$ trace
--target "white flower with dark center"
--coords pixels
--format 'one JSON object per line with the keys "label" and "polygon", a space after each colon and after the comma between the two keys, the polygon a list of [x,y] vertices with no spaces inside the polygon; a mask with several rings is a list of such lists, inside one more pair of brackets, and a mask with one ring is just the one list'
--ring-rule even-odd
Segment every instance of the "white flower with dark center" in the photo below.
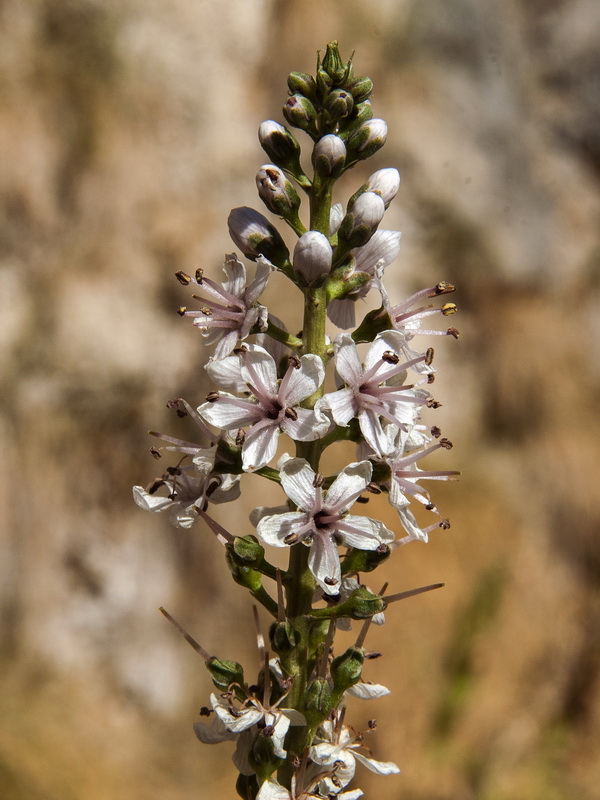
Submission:
{"label": "white flower with dark center", "polygon": [[239,340],[244,340],[255,326],[262,331],[266,330],[268,313],[266,308],[257,302],[264,290],[273,267],[265,258],[259,256],[254,279],[246,287],[246,269],[233,253],[226,256],[223,269],[228,279],[221,285],[204,276],[201,271],[197,271],[195,279],[190,279],[179,272],[180,280],[196,284],[208,297],[198,297],[204,304],[200,310],[181,310],[182,315],[194,317],[194,325],[198,327],[210,345],[215,345],[214,358],[221,359],[228,355],[234,348]]}
{"label": "white flower with dark center", "polygon": [[[297,794],[294,790],[290,791],[276,781],[270,780],[266,780],[262,785],[255,800],[324,800],[323,795],[314,793],[310,791]],[[346,792],[335,793],[335,797],[339,800],[357,800],[364,795],[361,789],[357,789]]]}
{"label": "white flower with dark center", "polygon": [[316,739],[317,743],[310,747],[309,756],[312,762],[323,767],[328,767],[332,769],[334,778],[328,777],[321,781],[319,786],[321,790],[336,792],[350,782],[354,776],[357,761],[376,774],[383,775],[397,774],[401,770],[392,762],[383,762],[375,760],[370,755],[366,755],[360,750],[368,750],[362,742],[363,738],[362,734],[352,736],[351,729],[343,725],[336,727],[332,721],[327,721],[320,726]]}
{"label": "white flower with dark center", "polygon": [[[400,232],[391,230],[377,230],[366,244],[350,251],[354,259],[353,272],[364,272],[374,277],[378,269],[382,271],[397,257],[400,247]],[[332,300],[328,306],[327,312],[329,317],[334,324],[343,329],[355,327],[355,313],[356,301],[365,297],[372,288],[373,279],[364,286],[352,292],[344,298]]]}
{"label": "white flower with dark center", "polygon": [[377,454],[382,455],[392,452],[393,446],[382,426],[381,418],[403,429],[414,419],[414,405],[424,405],[428,400],[428,393],[415,389],[413,385],[397,385],[398,381],[404,381],[408,368],[428,359],[426,355],[404,362],[400,360],[404,338],[397,331],[385,331],[377,336],[369,348],[363,366],[356,345],[349,334],[339,334],[334,343],[335,362],[337,373],[346,385],[338,391],[326,394],[317,404],[317,409],[330,410],[336,425],[347,426],[354,417],[358,418],[361,431],[366,441]]}
{"label": "white flower with dark center", "polygon": [[290,725],[299,726],[306,724],[306,720],[302,714],[295,709],[279,708],[277,704],[266,708],[255,696],[251,696],[243,703],[232,693],[218,696],[213,693],[211,697],[211,704],[216,715],[211,724],[195,723],[194,728],[197,737],[201,742],[210,744],[233,739],[239,739],[233,758],[234,763],[240,772],[246,775],[255,774],[248,761],[248,756],[254,740],[258,736],[268,737],[272,744],[274,756],[285,758],[287,754],[284,748],[284,740]]}
{"label": "white flower with dark center", "polygon": [[[330,425],[329,420],[320,412],[302,408],[298,405],[317,391],[324,379],[324,369],[321,359],[312,353],[299,358],[292,357],[287,370],[280,382],[277,377],[276,365],[272,356],[259,346],[250,345],[237,357],[241,379],[255,399],[240,398],[225,392],[215,392],[210,394],[206,403],[199,407],[198,411],[207,422],[225,430],[235,430],[247,427],[242,448],[243,467],[245,471],[254,471],[266,465],[276,454],[279,434],[281,430],[296,441],[311,441],[323,435]],[[222,369],[224,378],[231,385],[232,368],[228,358]],[[221,363],[213,363],[210,374],[218,382]]]}
{"label": "white flower with dark center", "polygon": [[[445,330],[429,329],[422,329],[423,321],[432,316],[440,315],[447,316],[454,314],[457,310],[455,303],[445,303],[440,307],[435,307],[431,304],[425,305],[418,305],[424,300],[450,293],[455,291],[455,286],[446,282],[440,282],[436,286],[421,290],[397,305],[392,306],[386,289],[383,282],[383,275],[384,265],[378,265],[375,271],[375,281],[382,297],[382,305],[384,310],[388,314],[394,328],[403,338],[402,351],[406,359],[415,359],[420,354],[408,343],[417,335],[449,335],[458,339],[459,333],[456,328],[450,327]],[[432,366],[421,362],[413,367],[418,371],[425,374],[436,372]]]}
{"label": "white flower with dark center", "polygon": [[341,573],[338,544],[363,550],[375,550],[382,544],[392,542],[394,535],[382,522],[363,516],[349,515],[348,511],[357,498],[365,491],[371,480],[372,467],[369,461],[356,462],[344,467],[326,492],[322,487],[322,476],[316,475],[306,460],[299,458],[288,458],[280,467],[280,476],[283,489],[299,510],[284,513],[264,516],[257,525],[257,533],[265,543],[278,547],[290,546],[301,542],[310,547],[309,568],[326,594],[336,594],[340,591]]}

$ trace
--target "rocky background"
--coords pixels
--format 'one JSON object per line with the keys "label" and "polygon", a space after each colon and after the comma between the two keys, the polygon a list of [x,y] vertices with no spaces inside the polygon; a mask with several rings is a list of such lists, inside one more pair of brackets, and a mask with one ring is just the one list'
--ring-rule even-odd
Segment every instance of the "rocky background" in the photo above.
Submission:
{"label": "rocky background", "polygon": [[[130,487],[155,477],[146,429],[176,431],[164,403],[177,394],[199,403],[206,392],[201,337],[173,311],[187,299],[172,273],[202,266],[217,275],[224,253],[231,250],[225,222],[232,205],[258,205],[253,176],[265,159],[255,134],[263,118],[280,119],[290,69],[313,71],[316,51],[338,38],[344,56],[356,49],[356,70],[375,80],[374,109],[390,126],[388,145],[360,172],[346,176],[344,198],[379,166],[399,167],[404,181],[385,223],[403,230],[403,250],[387,277],[397,298],[443,278],[458,285],[460,340],[438,344],[436,395],[444,404],[435,420],[456,445],[438,465],[462,470],[461,483],[436,487],[436,497],[453,528],[404,549],[376,575],[397,591],[442,579],[445,589],[394,606],[369,643],[385,657],[370,664],[367,678],[393,686],[393,697],[351,709],[358,729],[377,716],[379,729],[370,742],[377,758],[398,762],[402,775],[382,779],[361,771],[357,782],[369,797],[392,800],[594,800],[600,781],[600,506],[599,477],[600,101],[599,5],[596,0],[114,0],[1,0],[0,5],[0,499],[0,796],[9,800],[176,800],[234,796],[227,746],[201,747],[190,730],[212,687],[200,660],[155,610],[163,603],[209,651],[250,663],[257,660],[247,597],[229,580],[219,544],[199,527],[185,533],[133,506]],[[227,525],[248,532],[245,507],[227,508]],[[286,314],[289,303],[274,286],[267,300],[275,313]]]}

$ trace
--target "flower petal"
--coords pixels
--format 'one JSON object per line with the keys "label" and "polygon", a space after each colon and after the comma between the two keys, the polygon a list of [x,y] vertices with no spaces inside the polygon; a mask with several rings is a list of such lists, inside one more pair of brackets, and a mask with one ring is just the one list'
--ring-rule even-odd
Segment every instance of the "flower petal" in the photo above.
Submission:
{"label": "flower petal", "polygon": [[325,394],[317,403],[314,409],[323,410],[330,410],[336,425],[347,426],[350,420],[354,418],[358,410],[354,393],[351,389],[345,388],[337,391]]}
{"label": "flower petal", "polygon": [[298,507],[304,511],[310,511],[314,509],[316,503],[318,490],[314,487],[315,473],[304,458],[289,458],[280,468],[280,476],[282,486],[287,495]]}
{"label": "flower petal", "polygon": [[326,594],[338,594],[341,582],[341,570],[338,550],[330,535],[321,533],[315,535],[309,554],[309,567],[321,587]]}
{"label": "flower petal", "polygon": [[243,467],[244,471],[251,472],[261,468],[270,462],[276,454],[279,436],[279,428],[277,420],[274,420],[265,425],[255,425],[247,431],[242,449]]}
{"label": "flower petal", "polygon": [[324,504],[328,511],[336,513],[344,513],[354,502],[359,495],[365,490],[371,479],[372,471],[372,464],[366,460],[364,461],[351,463],[340,472],[327,492]]}
{"label": "flower petal", "polygon": [[285,406],[294,406],[312,395],[323,383],[325,372],[321,358],[313,354],[303,355],[300,361],[300,367],[292,370],[284,395],[279,395],[280,402]]}
{"label": "flower petal", "polygon": [[381,762],[371,758],[369,758],[358,752],[354,751],[354,757],[371,771],[377,774],[382,775],[396,774],[400,772],[400,770],[397,765],[392,762]]}
{"label": "flower petal", "polygon": [[257,526],[257,535],[267,544],[277,547],[287,547],[288,545],[284,540],[288,536],[307,522],[307,514],[300,512],[287,512],[282,514],[277,514],[264,517],[260,520]]}
{"label": "flower petal", "polygon": [[349,334],[340,334],[336,339],[334,343],[335,363],[337,372],[340,376],[348,385],[353,386],[362,380],[363,374],[363,368],[358,353],[356,345]]}

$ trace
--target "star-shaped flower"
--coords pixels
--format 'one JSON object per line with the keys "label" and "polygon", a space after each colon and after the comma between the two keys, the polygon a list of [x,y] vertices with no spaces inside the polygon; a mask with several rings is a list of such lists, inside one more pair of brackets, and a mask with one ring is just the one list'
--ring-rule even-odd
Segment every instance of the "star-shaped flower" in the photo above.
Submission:
{"label": "star-shaped flower", "polygon": [[377,336],[368,351],[363,366],[356,345],[349,334],[341,334],[335,339],[334,347],[336,370],[346,386],[338,391],[326,394],[317,404],[317,410],[329,410],[338,425],[347,426],[354,417],[358,418],[361,431],[366,441],[375,452],[381,455],[391,452],[393,448],[382,426],[381,417],[403,429],[414,417],[414,404],[421,405],[427,403],[428,393],[413,389],[413,385],[398,385],[405,377],[406,370],[415,364],[427,361],[427,355],[419,356],[413,360],[402,362],[400,358],[404,341],[397,331],[385,331]]}
{"label": "star-shaped flower", "polygon": [[296,441],[310,441],[321,437],[330,425],[327,418],[319,411],[301,408],[298,404],[312,395],[322,384],[324,377],[324,368],[321,359],[313,354],[305,355],[300,358],[292,357],[287,370],[280,382],[277,377],[276,363],[271,355],[257,345],[245,346],[242,353],[211,364],[210,374],[218,382],[222,379],[223,385],[230,387],[238,381],[237,375],[252,394],[254,399],[240,398],[226,392],[215,392],[210,394],[207,402],[197,410],[207,422],[225,430],[235,430],[247,427],[242,449],[243,467],[245,471],[254,471],[264,466],[275,456],[280,430]]}
{"label": "star-shaped flower", "polygon": [[257,301],[267,285],[269,275],[273,268],[269,262],[261,256],[257,259],[257,266],[254,279],[246,287],[246,268],[234,254],[226,255],[223,269],[228,279],[221,285],[208,278],[199,270],[193,280],[183,273],[178,273],[179,280],[184,284],[195,283],[209,298],[198,297],[204,304],[200,310],[181,309],[181,314],[194,317],[194,325],[198,327],[210,345],[215,345],[214,358],[221,359],[228,355],[234,348],[239,340],[244,340],[255,326],[262,331],[266,330],[268,313],[266,307],[260,305]]}
{"label": "star-shaped flower", "polygon": [[338,550],[338,544],[364,550],[375,550],[382,544],[393,541],[394,535],[382,522],[364,516],[348,515],[348,510],[368,485],[371,479],[372,467],[369,461],[356,462],[344,467],[326,492],[322,487],[322,476],[318,476],[303,458],[288,458],[280,467],[281,485],[288,496],[299,510],[278,514],[263,516],[257,527],[258,534],[264,542],[277,547],[289,546],[301,542],[310,547],[309,566],[324,592],[328,594],[337,594],[340,588],[341,572]]}

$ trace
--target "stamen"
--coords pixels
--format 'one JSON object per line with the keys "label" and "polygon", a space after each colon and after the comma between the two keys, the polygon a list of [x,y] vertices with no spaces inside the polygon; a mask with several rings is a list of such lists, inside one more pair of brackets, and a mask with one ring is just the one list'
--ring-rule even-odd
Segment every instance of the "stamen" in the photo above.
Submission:
{"label": "stamen", "polygon": [[188,286],[191,282],[191,277],[182,271],[175,272],[175,276],[180,283],[184,286]]}
{"label": "stamen", "polygon": [[183,636],[187,642],[191,645],[194,650],[200,654],[205,661],[208,661],[211,657],[191,635],[187,633],[183,627],[161,606],[159,610]]}

